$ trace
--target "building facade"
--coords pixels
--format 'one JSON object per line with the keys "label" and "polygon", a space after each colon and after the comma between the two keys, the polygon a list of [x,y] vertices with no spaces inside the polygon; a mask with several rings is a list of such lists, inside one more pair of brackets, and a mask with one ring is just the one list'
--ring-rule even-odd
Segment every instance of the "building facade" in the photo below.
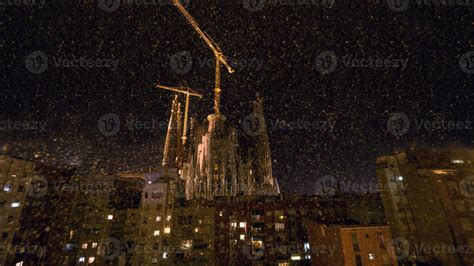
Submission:
{"label": "building facade", "polygon": [[391,155],[381,157],[377,159],[377,175],[383,188],[382,197],[386,216],[394,237],[393,244],[396,248],[397,256],[401,263],[409,264],[417,261],[431,264],[454,265],[466,265],[474,263],[474,233],[473,229],[474,217],[472,210],[474,210],[473,184],[474,178],[474,150],[450,148],[448,149],[410,149],[399,151]]}
{"label": "building facade", "polygon": [[180,144],[181,117],[180,105],[176,97],[173,102],[164,149],[163,165],[168,165],[172,162],[176,162],[174,166],[180,168],[180,177],[184,182],[186,199],[200,198],[210,200],[214,197],[248,195],[275,195],[280,192],[277,181],[272,172],[272,164],[267,130],[263,113],[263,103],[259,96],[253,105],[252,114],[248,116],[246,123],[251,124],[257,128],[244,133],[252,136],[254,145],[252,149],[242,151],[239,146],[239,135],[237,129],[230,124],[224,115],[218,114],[212,114],[207,117],[207,120],[202,126],[192,119],[191,132],[188,145],[185,147]]}
{"label": "building facade", "polygon": [[309,246],[311,251],[312,265],[357,266],[367,265],[368,266],[394,266],[398,265],[396,257],[389,252],[393,252],[387,247],[392,238],[389,226],[383,225],[379,226],[375,225],[352,225],[325,224],[312,223],[308,224]]}

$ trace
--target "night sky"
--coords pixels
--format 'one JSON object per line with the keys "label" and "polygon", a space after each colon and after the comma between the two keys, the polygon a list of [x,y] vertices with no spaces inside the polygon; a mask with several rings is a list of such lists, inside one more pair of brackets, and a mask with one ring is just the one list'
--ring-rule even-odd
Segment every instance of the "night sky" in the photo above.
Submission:
{"label": "night sky", "polygon": [[[375,159],[397,147],[459,145],[473,146],[474,94],[473,62],[465,66],[461,63],[474,60],[474,31],[472,6],[437,6],[419,5],[412,1],[407,9],[396,13],[385,1],[337,1],[330,8],[316,4],[290,6],[285,0],[247,8],[246,1],[227,1],[191,0],[188,9],[202,27],[219,45],[231,62],[237,62],[235,74],[230,75],[222,67],[222,113],[244,134],[242,123],[250,112],[251,103],[257,93],[263,96],[272,152],[274,172],[284,190],[312,194],[313,184],[321,176],[330,175],[339,180],[351,180],[362,183],[375,181]],[[145,168],[160,164],[165,128],[160,126],[150,129],[127,128],[126,123],[153,121],[159,125],[167,121],[172,93],[153,89],[153,84],[189,86],[205,95],[203,100],[192,99],[191,114],[201,121],[212,112],[214,77],[213,54],[174,7],[162,0],[152,5],[122,3],[117,9],[107,12],[91,1],[46,1],[43,7],[24,5],[1,5],[0,61],[3,68],[1,77],[0,136],[3,142],[18,146],[20,151],[29,152],[42,151],[50,157],[87,167],[100,160],[103,166],[115,172]],[[107,112],[120,116],[121,130],[115,136],[103,136],[98,129],[98,120]],[[94,60],[118,60],[116,69],[102,65],[69,67],[54,65],[58,59],[82,58]],[[407,68],[346,65],[348,58],[359,59],[405,60]],[[393,114],[404,114],[410,122],[406,134],[394,134],[388,130],[387,123]],[[31,54],[40,51],[47,55],[48,69],[36,75],[28,64]],[[324,75],[316,63],[319,55],[330,50],[337,59],[336,68]],[[427,121],[463,122],[463,127],[430,130],[418,125]],[[4,128],[8,121],[35,121],[45,123],[45,131],[29,128]],[[187,72],[173,63],[176,57],[184,54],[192,56],[192,66]],[[334,130],[330,132],[323,121],[335,122]]]}

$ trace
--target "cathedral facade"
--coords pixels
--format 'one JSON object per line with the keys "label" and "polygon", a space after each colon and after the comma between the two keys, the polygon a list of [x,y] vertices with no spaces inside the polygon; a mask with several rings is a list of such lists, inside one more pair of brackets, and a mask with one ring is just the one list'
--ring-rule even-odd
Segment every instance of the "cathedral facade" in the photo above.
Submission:
{"label": "cathedral facade", "polygon": [[[239,132],[222,114],[210,114],[204,124],[198,124],[195,120],[191,120],[189,142],[183,143],[181,135],[181,105],[178,98],[174,97],[163,154],[163,166],[176,168],[184,187],[183,192],[187,200],[199,198],[211,200],[215,197],[224,196],[255,195],[275,195],[280,193],[278,183],[272,172],[272,165],[267,128],[263,114],[263,103],[261,98],[257,96],[257,98],[253,103],[252,114],[246,117],[246,123],[250,123],[257,129],[250,134],[251,144],[245,147],[239,146]],[[250,135],[245,130],[240,133]]]}

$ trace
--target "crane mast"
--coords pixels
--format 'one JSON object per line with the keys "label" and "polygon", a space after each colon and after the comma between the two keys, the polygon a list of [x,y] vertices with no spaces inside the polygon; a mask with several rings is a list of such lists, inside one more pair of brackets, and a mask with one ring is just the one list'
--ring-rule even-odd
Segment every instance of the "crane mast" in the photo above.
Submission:
{"label": "crane mast", "polygon": [[173,0],[174,5],[177,7],[180,12],[184,15],[188,22],[206,43],[214,53],[216,63],[215,66],[215,75],[214,98],[214,109],[216,116],[220,116],[220,98],[221,90],[220,85],[221,79],[220,64],[222,63],[227,69],[229,73],[233,73],[235,70],[230,66],[225,57],[222,51],[214,40],[206,33],[200,29],[199,25],[196,21],[184,7],[179,0]]}
{"label": "crane mast", "polygon": [[183,146],[185,145],[187,138],[187,128],[188,112],[189,108],[190,96],[193,96],[201,98],[203,97],[202,95],[192,90],[191,88],[187,87],[172,87],[161,85],[155,85],[156,88],[159,88],[172,91],[183,94],[186,96],[185,109],[184,114],[183,129],[182,142]]}

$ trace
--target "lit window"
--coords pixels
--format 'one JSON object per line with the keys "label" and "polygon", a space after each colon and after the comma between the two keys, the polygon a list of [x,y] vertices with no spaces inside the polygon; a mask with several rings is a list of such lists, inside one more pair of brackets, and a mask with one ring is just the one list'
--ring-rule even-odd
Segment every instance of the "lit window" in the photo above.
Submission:
{"label": "lit window", "polygon": [[369,254],[369,260],[374,260],[374,255],[370,253]]}
{"label": "lit window", "polygon": [[236,228],[237,227],[237,223],[235,222],[231,222],[231,225],[230,223],[231,227]]}
{"label": "lit window", "polygon": [[161,216],[157,216],[156,218],[156,222],[160,222],[161,220]]}
{"label": "lit window", "polygon": [[113,215],[108,214],[110,215],[108,215],[108,220],[112,220],[113,219]]}
{"label": "lit window", "polygon": [[85,257],[79,257],[79,262],[85,262]]}
{"label": "lit window", "polygon": [[185,250],[189,250],[192,246],[192,242],[194,241],[191,240],[183,240],[181,243],[181,249]]}
{"label": "lit window", "polygon": [[243,234],[240,235],[240,240],[245,240],[245,235]]}
{"label": "lit window", "polygon": [[154,236],[159,236],[160,235],[160,231],[159,230],[155,230],[154,232]]}
{"label": "lit window", "polygon": [[285,226],[284,228],[284,223],[275,223],[275,230],[278,231],[284,230]]}
{"label": "lit window", "polygon": [[290,266],[290,263],[288,262],[280,262],[279,261],[278,266]]}
{"label": "lit window", "polygon": [[169,221],[171,221],[171,215],[168,215],[166,220]]}
{"label": "lit window", "polygon": [[220,218],[221,217],[223,216],[223,212],[221,210],[219,213]]}
{"label": "lit window", "polygon": [[11,192],[11,184],[5,184],[3,190],[5,192]]}
{"label": "lit window", "polygon": [[199,232],[199,228],[197,226],[194,230],[194,232],[198,233]]}
{"label": "lit window", "polygon": [[240,222],[239,225],[240,228],[245,228],[246,226],[246,222]]}
{"label": "lit window", "polygon": [[168,252],[164,252],[162,257],[163,259],[167,259],[168,257]]}
{"label": "lit window", "polygon": [[305,259],[308,260],[312,259],[311,258],[311,255],[305,255]]}
{"label": "lit window", "polygon": [[304,242],[304,251],[306,254],[309,250],[310,252],[310,245],[307,241],[305,244]]}
{"label": "lit window", "polygon": [[88,262],[89,263],[91,264],[92,263],[95,261],[95,257],[89,257]]}
{"label": "lit window", "polygon": [[399,181],[403,181],[403,176],[399,176],[398,179]]}
{"label": "lit window", "polygon": [[87,249],[88,244],[87,243],[83,243],[85,244],[82,244],[82,249]]}
{"label": "lit window", "polygon": [[21,261],[17,263],[16,262],[15,266],[23,266],[23,261]]}
{"label": "lit window", "polygon": [[97,248],[98,243],[94,242],[93,244],[92,242],[92,248]]}
{"label": "lit window", "polygon": [[14,201],[11,205],[12,208],[16,208],[20,206],[20,201]]}
{"label": "lit window", "polygon": [[170,227],[165,227],[164,229],[164,233],[169,234],[171,230]]}
{"label": "lit window", "polygon": [[291,260],[301,260],[301,256],[299,255],[292,255],[291,258]]}
{"label": "lit window", "polygon": [[454,164],[464,164],[464,161],[461,159],[454,159],[450,161]]}

